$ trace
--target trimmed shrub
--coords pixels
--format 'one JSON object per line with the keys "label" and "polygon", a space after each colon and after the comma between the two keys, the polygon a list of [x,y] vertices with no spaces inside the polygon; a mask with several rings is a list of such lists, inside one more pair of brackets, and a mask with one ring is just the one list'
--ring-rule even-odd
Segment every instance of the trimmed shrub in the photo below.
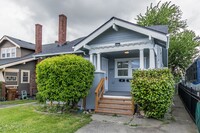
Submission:
{"label": "trimmed shrub", "polygon": [[170,70],[168,69],[155,69],[153,70],[136,70],[133,74],[133,81],[132,79],[131,84],[132,89],[131,91],[133,98],[137,104],[139,104],[141,110],[143,110],[146,116],[159,119],[164,117],[165,114],[171,106],[173,96],[174,92],[174,84],[173,75],[172,75]]}
{"label": "trimmed shrub", "polygon": [[74,55],[61,55],[63,56],[58,56],[50,58],[48,58],[42,61],[38,64],[36,68],[37,78],[36,80],[38,89],[38,96],[40,100],[44,100],[57,101],[62,101],[68,103],[66,104],[71,104],[76,105],[80,99],[85,97],[87,96],[92,85],[92,84],[94,77],[94,66],[87,60],[80,56]]}

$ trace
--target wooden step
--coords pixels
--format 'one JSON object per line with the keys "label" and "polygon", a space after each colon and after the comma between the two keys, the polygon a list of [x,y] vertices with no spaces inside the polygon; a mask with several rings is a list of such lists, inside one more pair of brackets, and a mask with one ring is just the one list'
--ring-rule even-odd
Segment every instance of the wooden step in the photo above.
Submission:
{"label": "wooden step", "polygon": [[127,97],[128,98],[114,98],[108,97],[104,97],[100,99],[103,100],[113,100],[126,101],[132,101],[132,99]]}
{"label": "wooden step", "polygon": [[99,103],[110,104],[118,104],[131,105],[133,103],[130,101],[122,101],[108,100],[100,100]]}
{"label": "wooden step", "polygon": [[114,109],[127,110],[131,110],[132,108],[132,106],[130,105],[120,105],[112,104],[114,105],[106,104],[99,104],[99,108],[105,108]]}
{"label": "wooden step", "polygon": [[128,111],[130,110],[126,111],[121,110],[107,109],[99,109],[94,111],[97,113],[101,113],[112,114],[127,115],[133,115],[132,111]]}

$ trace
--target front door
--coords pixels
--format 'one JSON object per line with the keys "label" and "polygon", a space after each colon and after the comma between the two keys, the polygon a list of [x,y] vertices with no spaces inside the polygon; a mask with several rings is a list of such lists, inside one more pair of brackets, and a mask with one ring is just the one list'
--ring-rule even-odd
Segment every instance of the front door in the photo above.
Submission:
{"label": "front door", "polygon": [[107,80],[105,80],[105,91],[108,91],[108,60],[107,58],[102,57],[102,64],[101,62],[102,66],[102,71],[104,71],[105,72],[104,76],[105,78],[106,76]]}

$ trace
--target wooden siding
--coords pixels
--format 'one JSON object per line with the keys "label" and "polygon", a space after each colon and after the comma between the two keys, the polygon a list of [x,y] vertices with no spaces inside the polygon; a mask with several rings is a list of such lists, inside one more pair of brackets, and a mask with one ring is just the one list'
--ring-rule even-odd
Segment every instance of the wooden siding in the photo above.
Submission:
{"label": "wooden siding", "polygon": [[119,26],[118,31],[116,31],[112,28],[110,28],[96,38],[89,43],[88,45],[93,45],[106,44],[110,43],[125,42],[137,40],[147,38],[149,38],[145,35],[143,35],[133,31],[120,27]]}
{"label": "wooden siding", "polygon": [[32,50],[21,48],[21,55],[22,57],[28,55],[32,53],[34,53],[34,51]]}
{"label": "wooden siding", "polygon": [[0,59],[1,57],[1,48],[7,48],[12,47],[16,47],[16,52],[16,57],[21,57],[21,50],[19,47],[18,49],[15,45],[8,41],[3,41],[1,45],[0,43]]}
{"label": "wooden siding", "polygon": [[18,89],[20,95],[22,90],[26,90],[29,95],[30,89],[30,83],[21,83],[21,70],[30,70],[30,75],[36,74],[35,73],[35,68],[36,62],[34,61],[30,61],[32,62],[27,62],[26,64],[22,64],[10,67],[8,68],[19,69],[19,73],[18,76],[19,74],[18,78],[19,76],[18,81]]}
{"label": "wooden siding", "polygon": [[[108,62],[108,90],[111,91],[130,91],[131,89],[130,82],[126,82],[128,81],[126,80],[131,78],[115,78],[115,63],[114,58],[110,58]],[[146,68],[150,67],[149,66],[149,57],[148,50],[145,50],[145,54],[144,55],[146,58]],[[119,82],[119,79],[125,79],[125,82]],[[134,56],[131,58],[135,58],[138,57],[139,59],[139,54],[138,56]]]}

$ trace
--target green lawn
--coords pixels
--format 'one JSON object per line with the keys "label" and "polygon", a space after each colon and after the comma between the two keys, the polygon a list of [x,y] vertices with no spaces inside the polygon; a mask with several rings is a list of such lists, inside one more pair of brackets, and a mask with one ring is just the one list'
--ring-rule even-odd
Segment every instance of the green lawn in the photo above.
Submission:
{"label": "green lawn", "polygon": [[11,133],[62,133],[72,133],[74,132],[81,127],[87,124],[91,121],[91,119],[88,115],[78,114],[80,115],[70,114],[48,114],[40,113],[35,111],[35,107],[33,105],[29,106],[21,106],[10,108],[0,109],[0,132]]}
{"label": "green lawn", "polygon": [[33,102],[36,102],[36,100],[15,100],[13,101],[8,101],[0,102],[0,105],[10,105],[21,104]]}

